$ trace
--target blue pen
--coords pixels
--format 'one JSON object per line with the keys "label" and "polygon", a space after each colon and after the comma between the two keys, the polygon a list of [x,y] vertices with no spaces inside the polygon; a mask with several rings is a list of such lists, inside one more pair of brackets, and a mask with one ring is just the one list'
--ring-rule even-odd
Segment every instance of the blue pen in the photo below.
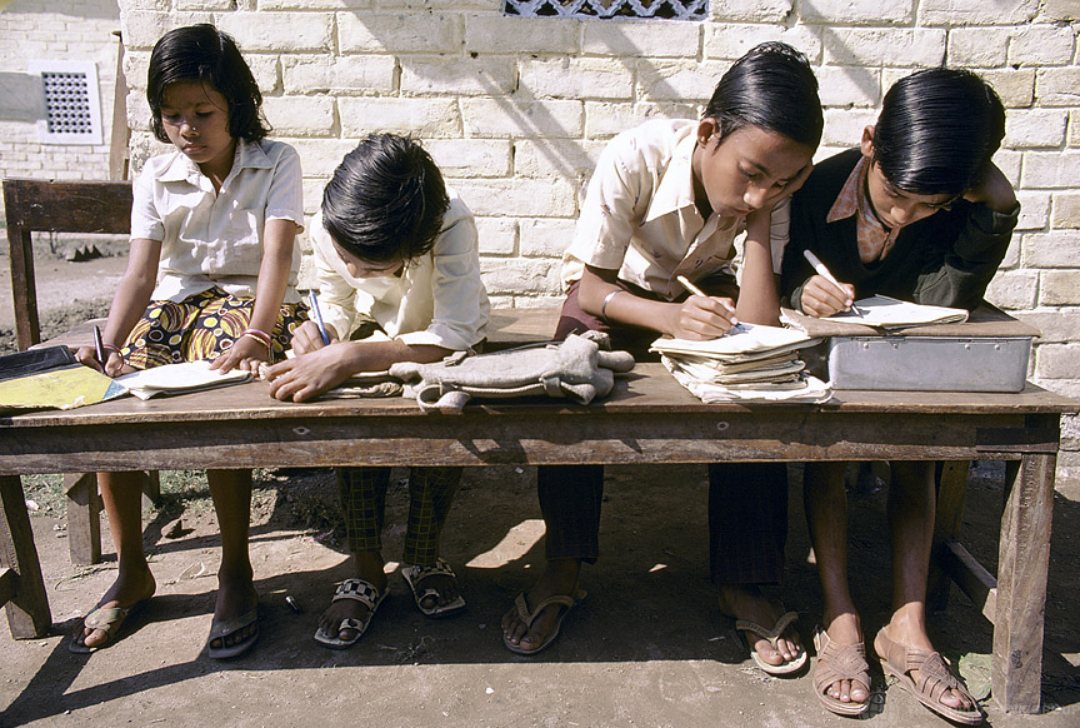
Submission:
{"label": "blue pen", "polygon": [[309,306],[315,318],[323,344],[328,345],[331,343],[321,314],[316,295],[314,291],[309,291]]}

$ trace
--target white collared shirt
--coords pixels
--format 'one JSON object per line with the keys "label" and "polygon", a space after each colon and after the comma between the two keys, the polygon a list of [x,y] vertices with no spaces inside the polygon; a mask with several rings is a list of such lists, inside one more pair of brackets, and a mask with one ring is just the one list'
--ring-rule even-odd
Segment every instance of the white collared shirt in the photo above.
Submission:
{"label": "white collared shirt", "polygon": [[354,278],[336,251],[331,237],[323,225],[321,212],[313,218],[309,235],[314,253],[319,288],[318,299],[324,322],[332,327],[345,340],[353,329],[357,313],[371,315],[389,336],[410,345],[436,345],[452,350],[463,350],[473,347],[485,338],[490,306],[480,272],[477,231],[473,214],[453,190],[448,188],[450,204],[443,220],[443,227],[431,251],[426,255],[407,264],[402,275],[367,278]]}
{"label": "white collared shirt", "polygon": [[[591,179],[572,242],[563,257],[562,278],[565,286],[581,278],[585,265],[619,272],[618,278],[673,300],[686,290],[675,278],[680,275],[696,281],[730,266],[735,253],[734,239],[745,230],[745,220],[740,217],[721,227],[715,212],[704,220],[695,202],[692,163],[698,121],[661,119],[651,121],[615,137],[603,151]],[[790,208],[789,197],[773,209],[770,234],[774,268],[777,273],[788,236]]]}
{"label": "white collared shirt", "polygon": [[[303,227],[302,179],[299,155],[290,145],[274,141],[248,142],[238,139],[232,168],[218,192],[194,162],[178,150],[148,160],[133,188],[131,238],[156,240],[162,243],[157,284],[152,299],[178,302],[216,286],[237,297],[254,297],[263,253],[262,243],[265,223],[276,218],[294,221],[299,232]],[[295,288],[300,259],[299,246],[294,246],[292,267],[284,301],[291,303],[300,300]]]}

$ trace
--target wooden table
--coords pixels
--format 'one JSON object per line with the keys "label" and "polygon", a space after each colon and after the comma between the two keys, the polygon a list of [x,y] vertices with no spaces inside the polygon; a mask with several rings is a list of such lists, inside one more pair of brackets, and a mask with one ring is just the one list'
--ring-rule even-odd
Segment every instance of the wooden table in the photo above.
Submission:
{"label": "wooden table", "polygon": [[997,579],[973,566],[955,541],[942,545],[956,571],[960,585],[974,597],[994,624],[993,694],[1000,705],[1010,711],[1037,712],[1040,705],[1043,623],[1060,413],[1077,411],[1078,403],[1031,386],[1020,394],[840,392],[825,405],[704,405],[682,388],[657,364],[642,364],[605,400],[586,407],[550,401],[470,404],[462,416],[423,415],[410,399],[344,400],[287,405],[269,398],[266,383],[256,382],[219,390],[147,401],[125,398],[67,412],[38,412],[0,419],[0,504],[3,508],[0,599],[8,599],[9,628],[17,639],[44,635],[50,626],[50,614],[21,488],[19,474],[164,469],[374,465],[605,464],[702,463],[724,461],[939,460],[1008,460],[1008,495],[1002,519]]}

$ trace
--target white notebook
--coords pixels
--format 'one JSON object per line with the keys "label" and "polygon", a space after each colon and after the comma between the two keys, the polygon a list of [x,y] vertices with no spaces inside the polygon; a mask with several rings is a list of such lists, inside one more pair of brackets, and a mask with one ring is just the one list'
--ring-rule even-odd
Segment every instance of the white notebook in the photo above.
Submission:
{"label": "white notebook", "polygon": [[881,295],[871,297],[854,301],[859,313],[852,311],[844,312],[825,318],[832,321],[861,324],[886,329],[896,329],[929,324],[960,323],[967,321],[969,312],[964,309],[913,303]]}
{"label": "white notebook", "polygon": [[196,361],[160,366],[120,376],[115,379],[134,395],[142,399],[148,399],[158,394],[191,392],[246,382],[252,378],[251,372],[236,369],[223,373],[209,369],[211,361],[207,360]]}

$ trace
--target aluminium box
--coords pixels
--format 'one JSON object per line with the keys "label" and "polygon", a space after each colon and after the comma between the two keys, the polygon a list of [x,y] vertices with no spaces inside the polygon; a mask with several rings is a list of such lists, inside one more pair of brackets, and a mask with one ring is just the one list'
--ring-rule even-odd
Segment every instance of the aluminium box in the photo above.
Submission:
{"label": "aluminium box", "polygon": [[786,315],[812,336],[826,338],[819,350],[819,368],[835,390],[1002,392],[1020,392],[1025,386],[1032,341],[1040,331],[986,304],[973,311],[967,322],[913,327],[890,333],[863,325],[823,321],[785,310]]}

